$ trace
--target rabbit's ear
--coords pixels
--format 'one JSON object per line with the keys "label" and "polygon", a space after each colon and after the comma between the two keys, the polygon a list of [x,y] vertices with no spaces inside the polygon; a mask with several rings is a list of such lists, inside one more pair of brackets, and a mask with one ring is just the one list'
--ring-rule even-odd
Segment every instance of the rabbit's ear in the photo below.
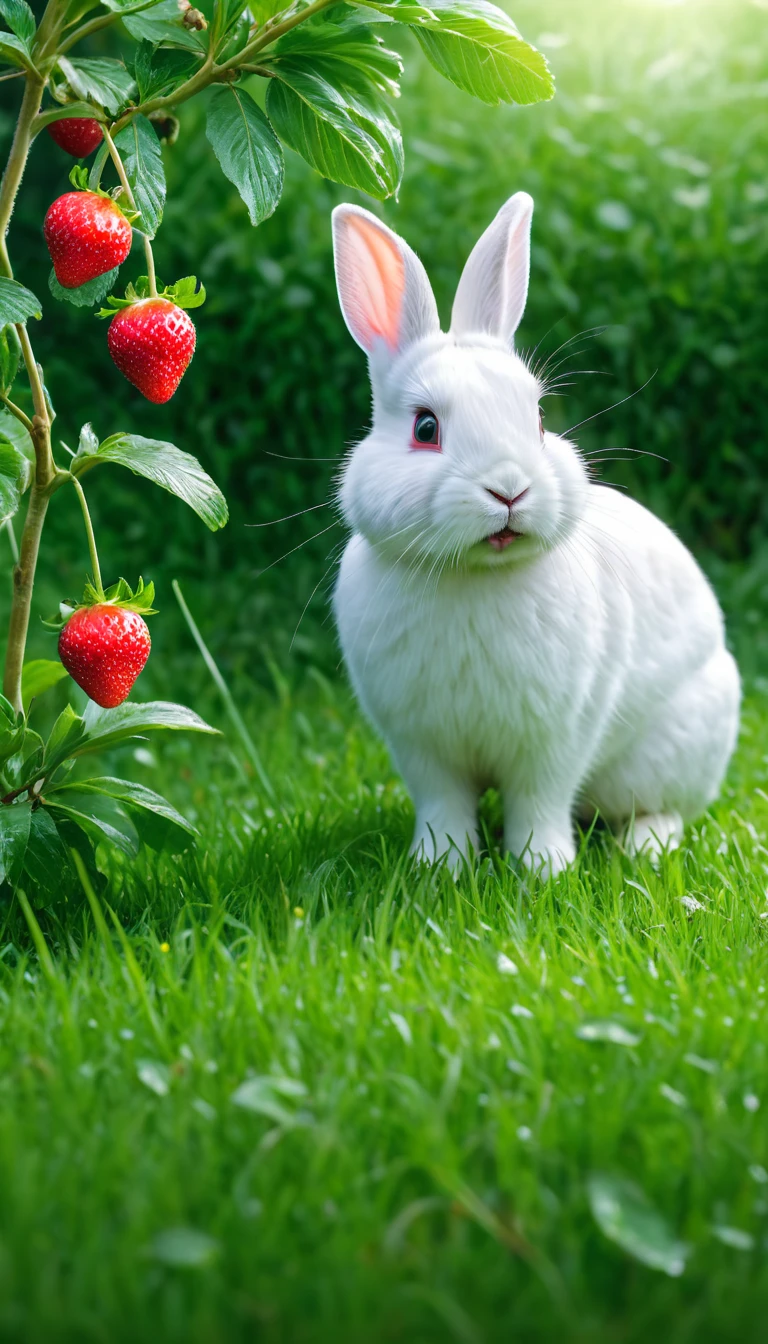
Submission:
{"label": "rabbit's ear", "polygon": [[510,342],[522,318],[527,296],[530,261],[530,232],[534,202],[526,192],[518,192],[507,201],[474,247],[463,270],[452,309],[451,331],[459,334],[484,333]]}
{"label": "rabbit's ear", "polygon": [[334,257],[339,300],[346,323],[355,340],[369,356],[382,346],[392,355],[399,353],[420,337],[439,331],[439,320],[435,301],[425,270],[414,252],[393,232],[368,211],[352,205],[340,205],[333,210]]}

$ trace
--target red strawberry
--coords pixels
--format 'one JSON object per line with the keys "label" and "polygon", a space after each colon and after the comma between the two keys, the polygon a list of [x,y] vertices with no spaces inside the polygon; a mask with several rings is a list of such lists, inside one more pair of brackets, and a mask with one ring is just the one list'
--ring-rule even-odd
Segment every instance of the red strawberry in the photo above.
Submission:
{"label": "red strawberry", "polygon": [[76,682],[96,703],[105,708],[115,707],[125,700],[148,658],[151,646],[150,632],[143,618],[136,611],[106,603],[77,609],[61,631],[58,647],[61,662]]}
{"label": "red strawberry", "polygon": [[63,149],[77,159],[87,157],[103,140],[103,131],[99,121],[87,118],[62,118],[48,125],[48,131],[53,140]]}
{"label": "red strawberry", "polygon": [[75,288],[105,273],[122,263],[128,255],[132,241],[132,228],[113,200],[90,192],[73,191],[60,197],[50,206],[44,221],[44,235],[52,260],[57,280],[64,288]]}
{"label": "red strawberry", "polygon": [[194,353],[196,337],[195,327],[186,312],[167,298],[147,298],[119,311],[111,321],[108,332],[108,345],[111,356],[119,370],[151,401],[157,404],[165,403],[172,397]]}

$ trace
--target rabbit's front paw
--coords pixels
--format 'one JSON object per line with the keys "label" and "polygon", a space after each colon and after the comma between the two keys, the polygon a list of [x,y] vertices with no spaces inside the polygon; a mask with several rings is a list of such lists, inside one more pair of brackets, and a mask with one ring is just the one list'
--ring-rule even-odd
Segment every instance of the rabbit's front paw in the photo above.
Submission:
{"label": "rabbit's front paw", "polygon": [[527,826],[517,814],[508,819],[505,834],[506,848],[524,869],[540,874],[544,879],[556,876],[567,868],[576,858],[576,850],[569,816],[557,822]]}

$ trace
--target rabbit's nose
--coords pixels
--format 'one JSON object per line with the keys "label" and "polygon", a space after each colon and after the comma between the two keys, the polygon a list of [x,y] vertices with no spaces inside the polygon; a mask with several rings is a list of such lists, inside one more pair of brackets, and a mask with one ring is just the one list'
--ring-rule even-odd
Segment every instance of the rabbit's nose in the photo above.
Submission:
{"label": "rabbit's nose", "polygon": [[519,503],[528,492],[528,486],[515,496],[511,498],[486,486],[486,492],[499,502],[510,510]]}

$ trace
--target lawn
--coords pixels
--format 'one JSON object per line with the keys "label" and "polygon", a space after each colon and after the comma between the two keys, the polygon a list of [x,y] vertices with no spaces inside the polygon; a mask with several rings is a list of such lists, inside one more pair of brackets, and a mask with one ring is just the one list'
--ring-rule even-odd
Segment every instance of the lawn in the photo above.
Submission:
{"label": "lawn", "polygon": [[[327,589],[342,531],[325,510],[344,445],[360,436],[369,415],[368,376],[338,312],[330,250],[329,210],[350,191],[327,184],[292,154],[277,213],[257,230],[203,145],[202,111],[189,104],[177,146],[164,150],[170,195],[157,258],[162,276],[202,275],[210,298],[197,317],[199,348],[180,393],[164,408],[144,403],[108,362],[103,325],[50,297],[41,222],[69,167],[40,135],[9,235],[18,276],[46,301],[35,343],[58,411],[55,436],[72,446],[89,417],[102,437],[122,429],[170,440],[199,457],[230,499],[231,525],[214,536],[180,503],[151,496],[145,482],[96,474],[88,493],[106,581],[143,576],[158,585],[152,656],[135,698],[182,700],[224,730],[222,738],[154,738],[99,759],[93,767],[163,791],[200,829],[196,849],[127,862],[104,852],[94,890],[63,880],[61,898],[45,908],[30,888],[28,911],[0,894],[0,1344],[453,1344],[649,1344],[763,1341],[768,1300],[768,947],[768,525],[765,319],[768,43],[766,0],[514,0],[509,12],[552,61],[559,89],[551,105],[485,108],[439,79],[409,44],[401,110],[407,159],[402,193],[381,212],[422,253],[445,318],[466,253],[509,193],[524,188],[536,197],[531,294],[521,344],[565,361],[568,389],[547,403],[547,423],[599,456],[602,473],[661,514],[703,560],[722,599],[747,690],[741,738],[722,799],[656,871],[596,828],[571,871],[552,883],[518,877],[498,856],[499,799],[484,800],[485,851],[458,879],[408,863],[411,803],[345,685],[327,618]],[[52,659],[56,641],[39,620],[81,589],[88,558],[74,492],[61,492],[50,512],[36,588],[28,656]],[[207,677],[171,595],[176,576],[228,681],[272,783],[266,791]],[[41,730],[78,691],[61,682],[34,710]],[[9,139],[16,87],[2,84],[0,134]],[[111,54],[107,35],[95,34],[90,55]]]}
{"label": "lawn", "polygon": [[404,858],[412,812],[402,787],[342,684],[317,670],[292,677],[275,672],[275,682],[240,704],[262,749],[277,798],[270,804],[252,783],[237,738],[202,743],[190,757],[180,740],[116,753],[114,766],[150,780],[149,752],[161,758],[160,785],[197,820],[202,836],[195,852],[115,868],[93,908],[82,896],[39,914],[34,943],[18,905],[4,909],[0,950],[0,1339],[26,1341],[429,1341],[561,1340],[608,1341],[758,1340],[768,1298],[768,1132],[766,1128],[766,860],[768,709],[759,688],[748,699],[739,751],[722,801],[659,868],[629,860],[604,832],[588,838],[574,870],[551,884],[517,877],[497,857],[497,801],[484,803],[488,851],[462,878],[414,869]]}

